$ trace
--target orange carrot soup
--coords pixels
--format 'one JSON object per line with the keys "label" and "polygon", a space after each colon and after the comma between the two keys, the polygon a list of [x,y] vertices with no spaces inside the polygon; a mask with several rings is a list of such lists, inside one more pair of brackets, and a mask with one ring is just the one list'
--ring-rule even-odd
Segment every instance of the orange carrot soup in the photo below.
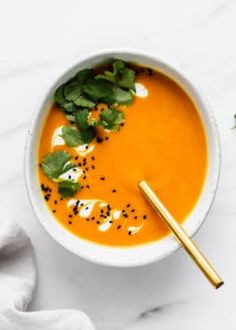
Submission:
{"label": "orange carrot soup", "polygon": [[57,221],[73,234],[81,238],[102,244],[116,246],[130,246],[159,240],[169,234],[169,230],[144,198],[138,187],[139,181],[146,180],[153,188],[174,217],[182,224],[197,202],[204,183],[207,165],[207,145],[203,126],[194,103],[182,88],[162,73],[130,64],[119,60],[115,60],[103,67],[81,70],[71,79],[56,90],[53,102],[43,127],[39,147],[39,179],[43,196],[48,207]]}

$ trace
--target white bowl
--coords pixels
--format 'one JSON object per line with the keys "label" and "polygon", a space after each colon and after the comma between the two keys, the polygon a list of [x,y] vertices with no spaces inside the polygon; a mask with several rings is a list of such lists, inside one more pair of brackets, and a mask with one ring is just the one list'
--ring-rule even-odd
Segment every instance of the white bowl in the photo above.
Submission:
{"label": "white bowl", "polygon": [[191,237],[196,232],[203,222],[211,206],[216,192],[220,169],[220,161],[221,157],[219,140],[217,126],[208,104],[205,99],[186,77],[181,73],[154,55],[148,55],[142,52],[132,51],[121,51],[111,50],[97,53],[78,60],[77,64],[65,71],[57,80],[52,82],[40,100],[34,114],[29,130],[25,151],[25,179],[29,198],[33,208],[41,224],[52,237],[60,244],[73,253],[93,262],[105,265],[125,267],[144,265],[164,258],[176,250],[180,246],[173,235],[171,235],[159,241],[153,242],[147,244],[130,247],[113,247],[105,246],[77,237],[65,229],[52,215],[49,211],[41,193],[37,173],[38,168],[37,155],[37,151],[41,129],[50,106],[55,91],[58,86],[65,82],[81,69],[95,66],[103,62],[108,59],[117,58],[127,61],[135,62],[140,64],[157,70],[170,77],[185,89],[196,105],[205,128],[207,138],[208,150],[208,168],[205,183],[200,198],[189,216],[184,223],[184,228]]}

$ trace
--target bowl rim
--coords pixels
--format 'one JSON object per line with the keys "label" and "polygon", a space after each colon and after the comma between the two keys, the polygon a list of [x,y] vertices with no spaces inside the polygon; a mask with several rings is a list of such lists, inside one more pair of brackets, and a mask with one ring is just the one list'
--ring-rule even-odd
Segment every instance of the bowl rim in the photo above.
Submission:
{"label": "bowl rim", "polygon": [[[33,165],[32,158],[34,162],[33,150],[39,146],[33,143],[37,129],[37,135],[41,129],[36,126],[37,119],[44,113],[44,120],[48,110],[45,106],[55,88],[72,75],[76,68],[84,65],[86,68],[86,63],[95,61],[99,59],[101,61],[110,58],[116,58],[129,57],[135,59],[144,58],[154,64],[154,68],[168,76],[179,84],[196,103],[196,98],[199,103],[197,109],[201,108],[199,113],[202,118],[202,122],[205,130],[206,138],[210,134],[212,139],[214,164],[212,164],[213,168],[207,172],[207,177],[211,177],[208,190],[209,190],[207,198],[204,202],[204,209],[201,213],[201,216],[197,219],[189,226],[190,221],[196,207],[199,204],[200,196],[194,208],[182,225],[191,237],[197,232],[205,220],[209,212],[214,200],[219,180],[221,164],[221,153],[219,133],[216,121],[209,104],[206,98],[193,81],[175,65],[168,62],[152,53],[135,49],[122,48],[116,49],[111,48],[88,54],[77,59],[75,63],[70,65],[45,87],[37,103],[28,128],[25,146],[24,167],[24,176],[27,193],[30,203],[39,222],[51,237],[59,244],[71,252],[89,261],[107,266],[126,267],[142,266],[156,261],[160,261],[178,249],[180,245],[172,234],[169,235],[159,241],[128,247],[112,247],[85,240],[67,231],[55,218],[54,225],[49,224],[49,218],[54,218],[47,208],[48,216],[43,212],[47,207],[42,197],[39,200],[36,190],[39,190],[39,181],[36,188],[34,181],[37,173],[32,174]],[[207,117],[209,128],[206,128],[207,125],[202,116],[204,112]],[[160,253],[161,245],[164,250]],[[207,185],[206,180],[203,186]]]}

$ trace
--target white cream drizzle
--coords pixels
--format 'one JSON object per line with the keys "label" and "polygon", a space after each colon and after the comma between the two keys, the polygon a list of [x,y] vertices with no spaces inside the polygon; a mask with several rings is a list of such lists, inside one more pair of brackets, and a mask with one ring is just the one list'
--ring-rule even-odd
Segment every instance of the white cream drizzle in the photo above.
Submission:
{"label": "white cream drizzle", "polygon": [[[100,208],[106,207],[108,205],[106,202],[96,199],[87,199],[81,200],[80,199],[79,204],[76,199],[70,199],[67,203],[67,207],[70,208],[73,206],[77,205],[79,213],[78,213],[81,218],[86,218],[90,217],[95,206],[98,202]],[[110,215],[105,218],[104,217],[103,223],[99,224],[97,228],[101,232],[105,232],[109,230],[112,226],[114,222],[115,222],[119,219],[121,215],[121,211],[119,210],[113,209],[115,210],[111,211],[111,215]],[[144,223],[143,223],[139,226],[130,226],[126,229],[131,233],[131,235],[138,233],[141,230],[144,225]]]}
{"label": "white cream drizzle", "polygon": [[128,232],[131,232],[131,234],[135,234],[139,232],[142,228],[144,224],[143,223],[139,226],[132,226],[128,227]]}
{"label": "white cream drizzle", "polygon": [[136,96],[139,97],[144,98],[148,96],[148,90],[143,84],[139,83],[135,83]]}
{"label": "white cream drizzle", "polygon": [[112,213],[113,218],[114,220],[118,220],[120,218],[121,212],[120,210],[114,210]]}
{"label": "white cream drizzle", "polygon": [[[88,218],[91,214],[93,210],[95,205],[100,201],[95,199],[94,199],[91,199],[87,200],[80,200],[79,205],[78,203],[79,212],[79,216],[83,218]],[[71,199],[67,202],[67,206],[69,207],[77,205],[77,200],[75,199]]]}
{"label": "white cream drizzle", "polygon": [[81,168],[76,167],[71,169],[59,176],[59,181],[62,180],[71,180],[75,182],[78,182],[79,178],[83,175],[83,170],[79,169]]}
{"label": "white cream drizzle", "polygon": [[63,126],[59,126],[61,127],[56,128],[54,131],[51,141],[51,149],[58,145],[65,145],[65,142],[61,135],[62,135],[62,130]]}
{"label": "white cream drizzle", "polygon": [[112,225],[113,224],[112,219],[111,217],[107,217],[106,219],[105,217],[105,222],[104,222],[100,225],[98,226],[98,230],[102,232],[104,232],[108,230],[109,230]]}
{"label": "white cream drizzle", "polygon": [[89,146],[86,144],[85,144],[74,148],[79,155],[81,156],[85,156],[90,153],[94,150],[95,146],[94,144],[89,145]]}

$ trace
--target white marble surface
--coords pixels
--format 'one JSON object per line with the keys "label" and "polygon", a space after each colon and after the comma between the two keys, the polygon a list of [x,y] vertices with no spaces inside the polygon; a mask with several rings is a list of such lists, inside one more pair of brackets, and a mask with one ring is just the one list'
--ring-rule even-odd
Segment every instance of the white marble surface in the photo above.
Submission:
{"label": "white marble surface", "polygon": [[[116,1],[100,0],[96,1],[56,0],[9,0],[0,2],[0,98],[1,102],[0,137],[1,160],[0,165],[0,201],[9,208],[11,214],[29,234],[35,247],[38,269],[38,285],[30,309],[79,308],[88,313],[98,330],[179,330],[209,330],[236,329],[235,296],[236,264],[235,260],[236,240],[236,131],[230,129],[233,124],[233,115],[236,111],[236,42],[235,38],[236,20],[236,2],[232,0],[172,1],[149,0],[136,2],[124,0]],[[154,52],[179,66],[185,72],[195,80],[209,99],[218,122],[222,139],[223,159],[222,173],[216,200],[205,224],[196,236],[196,240],[224,277],[226,284],[218,291],[214,291],[204,279],[182,250],[162,262],[136,269],[115,269],[98,266],[84,261],[69,253],[55,243],[44,231],[38,223],[30,207],[24,186],[23,171],[24,146],[27,126],[40,93],[47,82],[55,77],[79,55],[111,46],[117,47],[126,46]]]}

